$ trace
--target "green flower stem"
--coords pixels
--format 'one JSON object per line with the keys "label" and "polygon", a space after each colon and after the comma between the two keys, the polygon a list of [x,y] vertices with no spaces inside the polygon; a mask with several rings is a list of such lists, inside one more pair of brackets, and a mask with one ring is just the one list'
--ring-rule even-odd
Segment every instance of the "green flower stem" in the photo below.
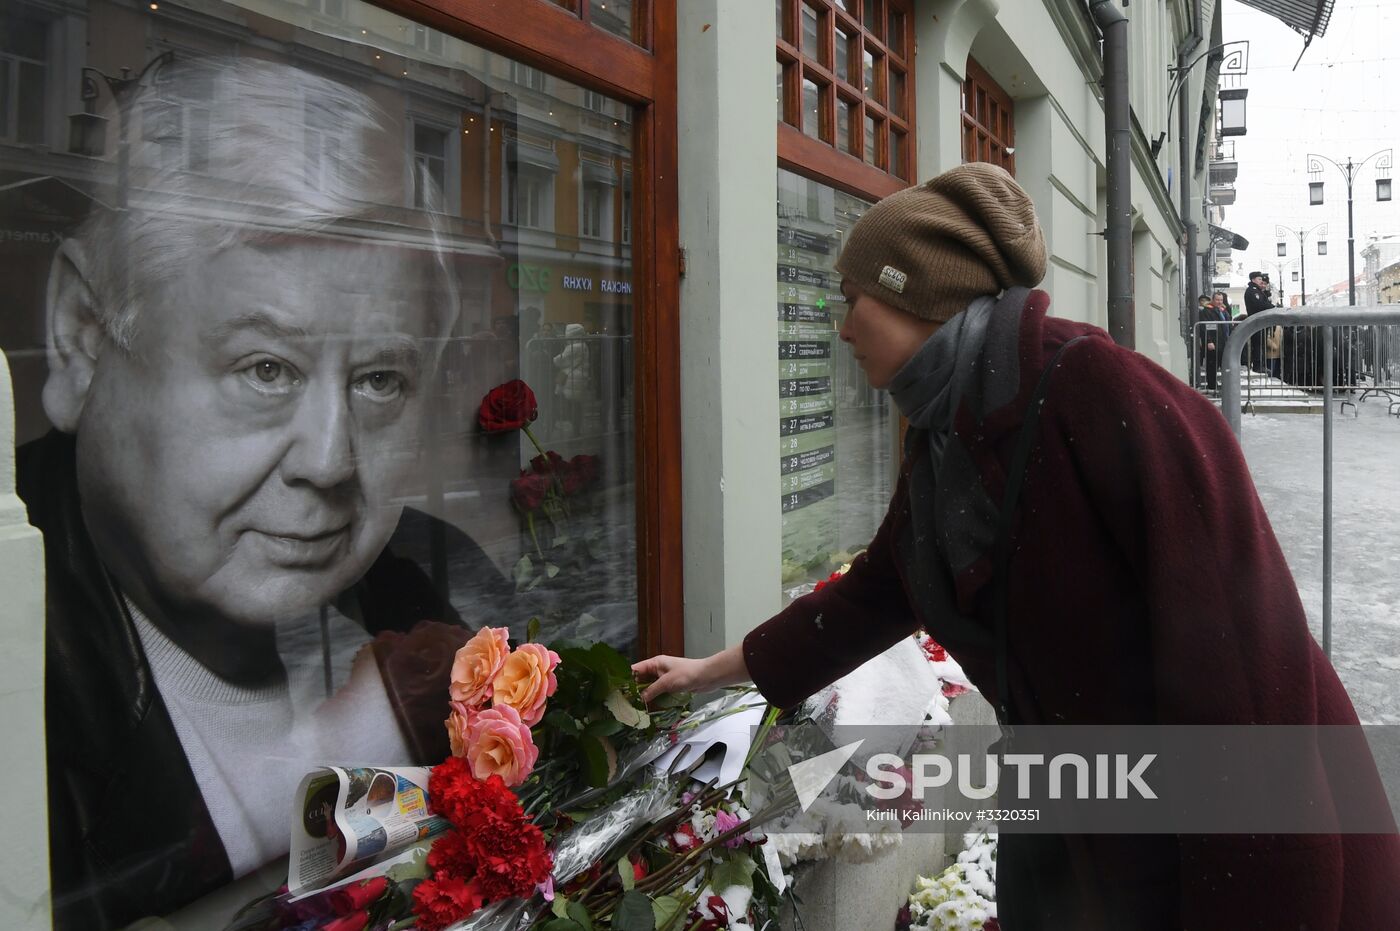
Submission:
{"label": "green flower stem", "polygon": [[541,456],[545,456],[546,452],[534,436],[528,424],[522,427],[522,431],[532,444]]}
{"label": "green flower stem", "polygon": [[526,513],[528,529],[537,555],[543,563],[545,560],[537,536],[533,510]]}

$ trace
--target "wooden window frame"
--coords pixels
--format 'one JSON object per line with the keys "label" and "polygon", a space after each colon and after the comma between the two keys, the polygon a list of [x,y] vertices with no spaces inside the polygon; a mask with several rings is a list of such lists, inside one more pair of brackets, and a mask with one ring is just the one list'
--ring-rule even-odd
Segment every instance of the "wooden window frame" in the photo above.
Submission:
{"label": "wooden window frame", "polygon": [[677,0],[634,0],[634,43],[589,25],[587,1],[564,7],[550,0],[371,0],[380,7],[581,86],[621,100],[634,108],[632,240],[636,309],[634,325],[639,654],[684,653],[681,475],[679,288],[677,54]]}
{"label": "wooden window frame", "polygon": [[[876,199],[910,185],[917,176],[912,34],[913,0],[852,0],[844,10],[833,0],[782,0],[782,28],[776,31],[776,56],[784,72],[777,129],[779,166],[859,196]],[[807,57],[802,48],[802,11],[805,6],[818,12],[817,58]],[[804,111],[803,78],[819,86],[817,135],[810,136],[803,126],[813,117]],[[848,152],[841,150],[836,139],[838,102],[850,105]],[[837,28],[848,37],[847,77],[837,74],[835,48]],[[889,98],[891,67],[904,75],[902,108]],[[864,128],[868,116],[876,120],[875,150],[867,162]],[[892,15],[902,17],[902,41],[898,48],[887,44]],[[873,86],[864,87],[864,55],[868,50],[874,58]],[[897,139],[903,147],[902,174],[894,174],[895,154],[891,148]],[[880,28],[872,32],[865,27],[866,14],[873,9]]]}
{"label": "wooden window frame", "polygon": [[[975,161],[984,161],[1004,167],[1010,174],[1015,175],[1015,102],[993,77],[974,59],[969,56],[963,88],[963,103],[960,123],[961,133],[960,146],[964,163]],[[999,117],[993,121],[1002,125],[986,125],[976,101],[979,91],[994,106]],[[1002,154],[997,158],[988,157],[994,145]],[[969,157],[969,139],[973,144],[973,157]]]}

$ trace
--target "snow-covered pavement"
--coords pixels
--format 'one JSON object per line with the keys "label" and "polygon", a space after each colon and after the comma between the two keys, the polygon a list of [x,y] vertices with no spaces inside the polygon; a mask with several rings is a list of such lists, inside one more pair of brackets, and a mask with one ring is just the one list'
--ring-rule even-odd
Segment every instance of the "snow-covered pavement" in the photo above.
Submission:
{"label": "snow-covered pavement", "polygon": [[[1364,723],[1400,724],[1400,419],[1387,415],[1386,398],[1372,398],[1334,419],[1334,565],[1331,657]],[[1270,414],[1244,417],[1242,444],[1262,500],[1294,574],[1315,637],[1321,642],[1322,592],[1322,415]]]}

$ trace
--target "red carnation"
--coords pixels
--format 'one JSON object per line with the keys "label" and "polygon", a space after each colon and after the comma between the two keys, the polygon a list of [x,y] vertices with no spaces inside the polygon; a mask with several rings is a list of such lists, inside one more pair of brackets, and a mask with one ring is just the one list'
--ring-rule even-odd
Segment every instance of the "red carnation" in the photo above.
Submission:
{"label": "red carnation", "polygon": [[521,511],[528,512],[538,509],[542,504],[549,488],[549,479],[547,475],[522,473],[521,476],[511,481],[510,486],[512,500]]}
{"label": "red carnation", "polygon": [[645,860],[640,857],[632,861],[633,874],[635,881],[640,881],[648,875],[649,871]]}
{"label": "red carnation", "polygon": [[489,433],[506,432],[524,428],[538,417],[538,405],[534,393],[524,381],[515,379],[492,389],[483,399],[478,410],[478,423],[483,431]]}
{"label": "red carnation", "polygon": [[594,483],[599,473],[598,457],[585,454],[580,454],[573,457],[568,463],[563,479],[563,487],[566,495],[572,495]]}
{"label": "red carnation", "polygon": [[479,886],[474,879],[470,881],[451,876],[436,876],[418,883],[413,892],[415,914],[417,918],[416,926],[419,931],[439,931],[465,918],[483,906],[485,898]]}

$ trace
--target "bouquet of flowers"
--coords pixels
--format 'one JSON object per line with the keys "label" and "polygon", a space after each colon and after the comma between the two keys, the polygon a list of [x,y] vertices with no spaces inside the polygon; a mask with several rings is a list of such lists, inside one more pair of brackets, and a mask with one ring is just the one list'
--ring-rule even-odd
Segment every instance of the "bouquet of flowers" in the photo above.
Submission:
{"label": "bouquet of flowers", "polygon": [[[750,931],[778,913],[783,877],[770,874],[771,856],[758,826],[766,815],[749,812],[746,781],[698,785],[649,766],[691,730],[735,711],[725,700],[691,713],[688,696],[670,696],[646,708],[627,659],[605,644],[562,641],[547,646],[534,642],[539,624],[531,622],[525,642],[512,644],[505,629],[483,628],[456,652],[443,706],[451,756],[426,774],[424,794],[412,769],[327,769],[340,776],[340,804],[345,805],[347,780],[367,781],[370,787],[353,797],[397,810],[417,791],[425,806],[417,822],[421,836],[381,845],[377,857],[349,856],[330,886],[299,895],[283,892],[246,909],[232,927],[239,931],[329,928],[338,931],[512,931],[536,927],[554,931]],[[324,820],[353,834],[359,822],[331,813]]]}
{"label": "bouquet of flowers", "polygon": [[959,853],[955,862],[934,878],[916,877],[914,890],[896,922],[896,931],[997,931],[999,926],[995,901],[996,881],[996,836],[988,831],[970,832],[964,836],[964,850]]}

